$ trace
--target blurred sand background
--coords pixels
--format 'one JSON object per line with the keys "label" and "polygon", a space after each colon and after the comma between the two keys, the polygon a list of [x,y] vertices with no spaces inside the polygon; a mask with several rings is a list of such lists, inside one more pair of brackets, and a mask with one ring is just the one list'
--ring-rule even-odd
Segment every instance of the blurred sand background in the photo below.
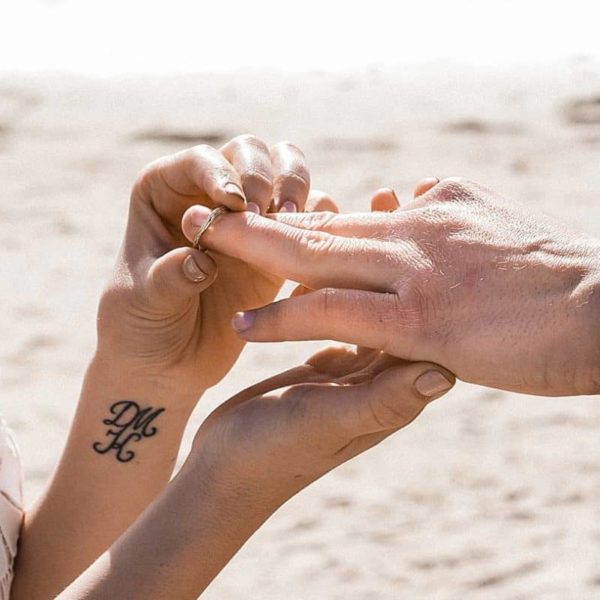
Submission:
{"label": "blurred sand background", "polygon": [[[0,251],[0,409],[15,431],[25,460],[27,500],[37,497],[57,461],[76,402],[82,375],[95,343],[95,311],[99,293],[110,272],[125,223],[130,185],[141,166],[158,156],[197,143],[220,144],[238,133],[253,132],[273,143],[287,138],[304,148],[312,169],[314,186],[331,192],[346,211],[366,209],[369,192],[382,185],[393,186],[404,199],[420,176],[464,175],[478,180],[581,229],[597,234],[600,223],[600,63],[580,58],[545,67],[489,69],[442,63],[400,70],[296,74],[253,71],[174,77],[117,77],[97,79],[63,75],[4,75],[0,77]],[[597,398],[542,399],[515,395],[460,384],[447,398],[429,407],[418,421],[376,449],[335,471],[291,501],[250,541],[205,594],[207,600],[247,598],[265,600],[396,600],[400,599],[579,600],[600,598],[600,403]],[[290,344],[249,346],[229,378],[202,400],[187,433],[183,453],[200,421],[218,403],[242,387],[306,358],[317,344]]]}

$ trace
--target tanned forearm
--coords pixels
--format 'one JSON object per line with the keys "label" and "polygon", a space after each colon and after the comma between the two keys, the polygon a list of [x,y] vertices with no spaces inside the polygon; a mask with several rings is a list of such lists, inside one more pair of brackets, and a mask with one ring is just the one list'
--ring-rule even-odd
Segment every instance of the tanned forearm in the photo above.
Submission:
{"label": "tanned forearm", "polygon": [[107,598],[134,600],[192,600],[198,597],[238,550],[254,532],[276,509],[285,498],[276,499],[277,495],[268,496],[264,489],[239,481],[232,487],[219,481],[219,475],[199,465],[194,458],[188,461],[176,478],[126,533],[83,574],[59,596],[60,600],[103,600]]}
{"label": "tanned forearm", "polygon": [[173,471],[183,431],[197,398],[192,394],[176,390],[168,381],[132,373],[96,356],[86,375],[81,397],[64,452],[57,469],[46,491],[31,510],[27,512],[21,534],[12,595],[13,600],[33,600],[53,598],[94,561],[136,518],[166,485]]}

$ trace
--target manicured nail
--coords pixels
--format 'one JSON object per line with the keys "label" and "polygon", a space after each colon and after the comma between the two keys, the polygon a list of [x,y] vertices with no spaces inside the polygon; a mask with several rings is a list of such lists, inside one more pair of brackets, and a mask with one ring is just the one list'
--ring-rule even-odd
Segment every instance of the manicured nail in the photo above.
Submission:
{"label": "manicured nail", "polygon": [[225,185],[224,188],[225,192],[230,195],[233,195],[241,199],[246,204],[246,199],[245,195],[243,191],[236,183],[230,182]]}
{"label": "manicured nail", "polygon": [[421,395],[430,398],[434,398],[447,391],[454,385],[441,373],[439,371],[431,370],[421,375],[415,382],[415,388]]}
{"label": "manicured nail", "polygon": [[255,213],[256,214],[260,214],[260,207],[257,203],[253,202],[248,202],[246,206],[246,211]]}
{"label": "manicured nail", "polygon": [[207,278],[207,274],[203,272],[197,263],[192,255],[188,255],[183,262],[183,271],[186,277],[191,281],[195,283],[198,283],[203,281]]}
{"label": "manicured nail", "polygon": [[243,332],[249,329],[253,325],[255,318],[255,313],[251,311],[247,311],[245,312],[239,312],[235,314],[232,320],[232,325],[233,329],[237,332]]}
{"label": "manicured nail", "polygon": [[285,201],[281,208],[279,212],[284,213],[296,213],[297,211],[297,207],[295,203],[291,201]]}

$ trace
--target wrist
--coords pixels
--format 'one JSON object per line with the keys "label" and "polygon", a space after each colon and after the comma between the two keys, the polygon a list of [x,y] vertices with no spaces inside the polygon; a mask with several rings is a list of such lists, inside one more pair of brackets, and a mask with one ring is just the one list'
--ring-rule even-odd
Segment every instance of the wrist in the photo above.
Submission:
{"label": "wrist", "polygon": [[211,457],[200,453],[194,448],[177,475],[187,482],[193,482],[195,497],[203,500],[197,504],[199,510],[205,515],[207,506],[212,506],[214,511],[224,515],[229,525],[235,528],[247,527],[254,529],[267,519],[296,492],[285,490],[274,481],[259,480],[251,474],[246,474],[243,469],[234,468],[222,459],[216,461]]}
{"label": "wrist", "polygon": [[150,398],[158,398],[165,403],[193,407],[204,392],[206,388],[200,388],[196,385],[192,385],[185,377],[177,377],[176,374],[152,365],[146,365],[137,361],[124,360],[105,351],[97,351],[90,362],[86,376],[103,382],[108,394],[113,397]]}
{"label": "wrist", "polygon": [[[134,335],[117,337],[98,331],[98,340],[93,362],[102,363],[116,370],[125,371],[133,378],[139,381],[154,380],[162,386],[167,386],[180,393],[185,393],[197,399],[208,389],[214,386],[225,377],[237,359],[243,347],[241,340],[230,340],[220,339],[211,345],[203,341],[199,346],[193,339],[177,340],[169,340],[161,339],[150,344],[142,340],[136,340]],[[206,339],[217,339],[216,335],[211,332]],[[128,337],[127,343],[123,341],[122,337]]]}
{"label": "wrist", "polygon": [[240,453],[237,448],[222,444],[221,435],[213,436],[203,434],[204,423],[196,435],[190,453],[182,470],[190,472],[203,486],[205,482],[210,482],[210,486],[222,500],[231,503],[233,498],[239,499],[241,507],[254,513],[257,518],[266,518],[292,497],[320,476],[322,472],[311,475],[297,475],[291,469],[271,466],[270,461],[263,458],[252,456],[252,452],[244,451]]}

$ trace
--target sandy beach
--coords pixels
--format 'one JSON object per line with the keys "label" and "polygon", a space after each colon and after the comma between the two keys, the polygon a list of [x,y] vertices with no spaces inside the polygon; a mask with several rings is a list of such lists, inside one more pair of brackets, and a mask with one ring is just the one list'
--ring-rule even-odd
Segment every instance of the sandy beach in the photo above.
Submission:
{"label": "sandy beach", "polygon": [[[368,194],[380,186],[393,186],[404,199],[421,176],[466,175],[581,229],[598,235],[600,222],[600,64],[581,58],[543,67],[495,70],[440,63],[394,71],[367,70],[349,74],[244,72],[168,77],[135,76],[97,79],[55,74],[0,75],[0,243],[2,262],[0,285],[0,409],[16,434],[25,465],[27,500],[33,501],[45,485],[60,454],[77,399],[83,373],[95,343],[95,306],[112,266],[125,223],[130,185],[140,168],[155,157],[198,143],[220,144],[239,133],[253,132],[272,143],[287,138],[306,150],[315,187],[331,192],[345,211],[366,210]],[[456,600],[588,600],[600,598],[600,402],[598,398],[540,399],[460,384],[446,398],[430,406],[420,419],[388,441],[329,475],[284,506],[242,550],[203,596],[208,600],[256,599],[261,600]],[[305,359],[320,344],[298,343],[275,348],[269,344],[248,346],[230,377],[201,400],[191,422],[181,451],[184,457],[197,425],[219,403],[239,389]]]}

